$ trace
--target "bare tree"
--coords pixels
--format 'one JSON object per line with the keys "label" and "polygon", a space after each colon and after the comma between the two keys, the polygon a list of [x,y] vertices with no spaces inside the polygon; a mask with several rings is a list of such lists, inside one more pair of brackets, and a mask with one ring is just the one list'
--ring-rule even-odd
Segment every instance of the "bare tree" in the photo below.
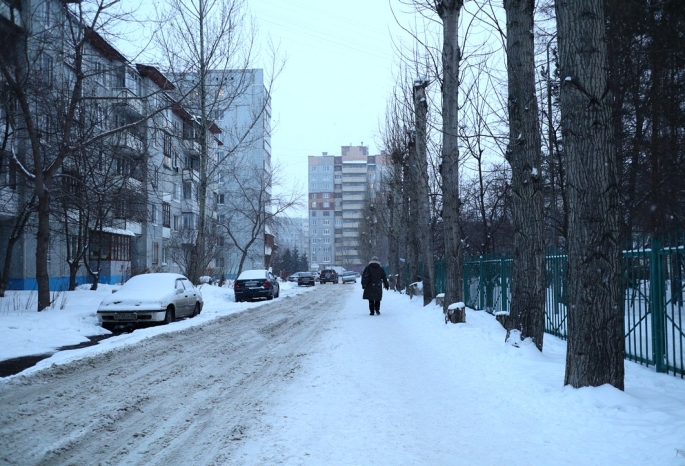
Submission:
{"label": "bare tree", "polygon": [[7,90],[7,95],[16,110],[14,118],[17,146],[13,159],[17,167],[17,173],[31,185],[29,197],[35,196],[37,201],[36,254],[36,276],[38,291],[37,307],[40,312],[50,305],[48,258],[51,236],[50,219],[55,181],[65,162],[75,155],[112,136],[136,127],[146,120],[146,116],[123,122],[112,120],[90,132],[79,131],[80,114],[86,102],[90,105],[109,100],[119,100],[117,96],[100,96],[89,94],[87,84],[94,76],[103,72],[92,67],[91,59],[95,50],[105,48],[114,63],[124,65],[127,61],[103,39],[103,34],[112,29],[118,20],[123,19],[117,0],[112,1],[96,0],[70,3],[46,1],[38,8],[31,7],[31,2],[24,0],[9,5],[9,15],[15,19],[14,24],[23,26],[9,28],[9,35],[2,36],[3,51],[0,55],[0,73]]}
{"label": "bare tree", "polygon": [[[226,213],[223,221],[218,223],[220,230],[225,232],[229,237],[231,246],[238,251],[239,259],[237,267],[237,274],[241,273],[252,251],[252,247],[265,233],[271,230],[280,217],[290,209],[302,206],[302,196],[294,186],[290,191],[272,197],[271,190],[276,189],[283,185],[279,165],[272,166],[270,170],[266,170],[260,165],[255,165],[253,161],[242,158],[231,159],[231,164],[225,167],[222,173],[227,191],[225,205],[222,211]],[[264,251],[261,251],[259,262],[264,263]]]}
{"label": "bare tree", "polygon": [[[193,243],[193,257],[200,261],[209,256],[205,243],[208,196],[221,172],[225,172],[225,166],[234,158],[243,158],[245,153],[255,141],[255,130],[261,127],[270,110],[270,92],[272,84],[282,65],[277,65],[274,51],[270,81],[263,83],[255,82],[255,72],[250,69],[254,60],[254,45],[256,30],[247,13],[245,0],[195,0],[189,1],[171,0],[164,11],[160,12],[159,19],[162,26],[157,43],[164,53],[165,67],[175,78],[177,88],[184,97],[182,103],[194,112],[199,128],[199,141],[197,195],[199,205],[197,235]],[[207,140],[211,127],[216,124],[220,125],[222,146],[219,155],[214,158],[210,153]],[[187,272],[190,279],[196,282],[201,269],[200,264],[191,262]],[[236,112],[230,128],[219,120],[225,121],[229,111]],[[253,86],[262,86],[262,95],[249,95]],[[239,115],[241,108],[251,106],[251,115]],[[267,170],[270,163],[270,153],[265,157]],[[253,101],[258,98],[262,101],[255,106]]]}
{"label": "bare tree", "polygon": [[421,231],[421,240],[418,244],[423,265],[423,294],[424,306],[429,304],[434,298],[435,293],[434,286],[434,263],[432,225],[430,220],[432,212],[430,208],[427,151],[427,144],[428,106],[426,96],[426,88],[430,82],[424,78],[416,78],[413,84],[413,98],[415,122],[414,143],[414,150],[409,153],[413,161],[412,170],[416,184],[415,194],[417,198],[416,225],[417,229]]}
{"label": "bare tree", "polygon": [[608,383],[620,389],[624,388],[624,315],[622,298],[620,216],[616,155],[613,138],[612,113],[612,95],[609,86],[607,44],[605,33],[605,14],[602,0],[584,0],[571,3],[557,0],[556,9],[561,76],[563,80],[560,94],[562,135],[567,159],[570,216],[568,246],[569,294],[568,342],[565,383],[574,387],[597,386]]}
{"label": "bare tree", "polygon": [[535,64],[533,28],[534,20],[534,2],[529,0],[504,0],[504,6],[507,18],[507,51],[509,134],[509,143],[506,154],[512,169],[512,186],[514,237],[514,247],[512,289],[512,298],[509,315],[501,319],[507,331],[507,341],[512,335],[512,331],[518,331],[517,338],[523,339],[530,338],[538,349],[542,351],[544,332],[545,288],[543,182],[537,100],[535,90]]}
{"label": "bare tree", "polygon": [[400,258],[406,261],[407,253],[407,232],[412,224],[405,215],[408,198],[409,181],[404,177],[408,154],[408,144],[406,126],[411,120],[407,121],[409,117],[406,113],[407,107],[396,89],[395,93],[389,98],[386,110],[384,125],[380,128],[381,141],[384,152],[388,155],[389,165],[383,181],[383,196],[385,196],[388,221],[387,226],[389,271],[396,288],[400,289],[404,282],[402,278],[405,267],[401,267]]}
{"label": "bare tree", "polygon": [[[443,131],[442,160],[440,166],[440,171],[442,178],[442,217],[444,229],[445,257],[445,296],[444,305],[446,310],[448,306],[463,299],[462,274],[463,250],[459,226],[459,214],[461,203],[459,192],[459,159],[458,136],[459,119],[458,115],[459,71],[461,56],[458,29],[460,12],[463,5],[463,0],[446,0],[436,2],[436,10],[443,24],[442,79],[442,109]],[[459,321],[465,321],[465,315],[459,315]]]}

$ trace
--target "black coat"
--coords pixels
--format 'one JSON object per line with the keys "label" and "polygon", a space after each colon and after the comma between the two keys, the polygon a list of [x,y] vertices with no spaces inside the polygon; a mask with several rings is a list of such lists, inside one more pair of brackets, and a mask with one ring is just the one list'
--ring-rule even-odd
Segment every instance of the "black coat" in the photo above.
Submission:
{"label": "black coat", "polygon": [[388,283],[385,271],[378,262],[372,261],[367,265],[362,274],[361,283],[364,290],[363,299],[378,301],[382,300],[383,289],[384,285],[388,289]]}

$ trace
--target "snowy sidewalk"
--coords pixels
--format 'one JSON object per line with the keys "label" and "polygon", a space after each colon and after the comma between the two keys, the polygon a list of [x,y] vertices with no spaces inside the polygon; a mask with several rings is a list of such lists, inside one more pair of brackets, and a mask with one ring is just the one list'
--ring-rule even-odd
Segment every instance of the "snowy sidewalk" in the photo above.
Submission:
{"label": "snowy sidewalk", "polygon": [[685,449],[685,381],[627,362],[626,393],[607,387],[576,390],[563,386],[565,343],[546,334],[544,353],[540,354],[531,345],[516,349],[504,344],[504,331],[491,315],[467,310],[467,325],[445,325],[441,309],[435,306],[422,307],[421,297],[411,300],[394,292],[385,292],[380,316],[368,316],[367,302],[361,299],[362,288],[357,284],[345,308],[336,311],[337,318],[321,342],[316,342],[302,363],[303,368],[283,394],[276,392],[263,420],[272,427],[264,436],[248,440],[236,457],[262,464],[495,465],[685,465],[685,457],[677,456],[676,449]]}

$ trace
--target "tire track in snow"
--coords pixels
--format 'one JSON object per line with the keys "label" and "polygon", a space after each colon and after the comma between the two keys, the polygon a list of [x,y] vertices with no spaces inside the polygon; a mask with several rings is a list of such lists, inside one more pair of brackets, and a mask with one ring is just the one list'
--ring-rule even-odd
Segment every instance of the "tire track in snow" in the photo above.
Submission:
{"label": "tire track in snow", "polygon": [[261,405],[295,376],[312,343],[325,332],[350,291],[333,286],[281,299],[192,328],[158,336],[102,354],[50,368],[0,384],[0,464],[45,465],[111,465],[146,464],[150,465],[221,464],[229,461],[242,440],[268,430],[270,426],[260,423]]}

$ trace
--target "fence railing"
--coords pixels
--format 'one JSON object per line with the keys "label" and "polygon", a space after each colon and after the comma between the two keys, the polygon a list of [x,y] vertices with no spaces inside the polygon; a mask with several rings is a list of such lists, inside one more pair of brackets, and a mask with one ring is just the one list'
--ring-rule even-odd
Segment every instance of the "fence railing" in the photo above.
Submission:
{"label": "fence railing", "polygon": [[[625,357],[630,360],[654,367],[659,372],[665,372],[685,377],[685,288],[683,280],[685,275],[685,232],[637,242],[632,248],[623,252],[624,301],[625,325]],[[511,297],[512,258],[506,256],[484,256],[464,259],[464,299],[467,306],[496,314],[509,312]],[[546,256],[546,294],[545,331],[561,338],[567,338],[567,289],[568,263],[566,254],[562,251],[550,251]]]}

